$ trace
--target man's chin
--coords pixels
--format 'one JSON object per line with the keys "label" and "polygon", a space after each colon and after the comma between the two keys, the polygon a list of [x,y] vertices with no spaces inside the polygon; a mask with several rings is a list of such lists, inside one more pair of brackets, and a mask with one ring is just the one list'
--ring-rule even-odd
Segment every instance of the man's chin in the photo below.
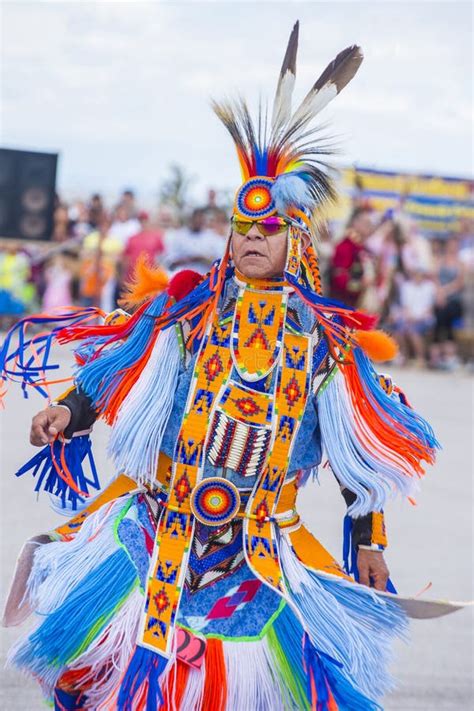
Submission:
{"label": "man's chin", "polygon": [[245,264],[238,270],[246,277],[252,279],[266,279],[269,271],[260,265],[254,264]]}
{"label": "man's chin", "polygon": [[238,270],[241,274],[249,279],[270,279],[276,276],[281,276],[281,274],[275,274],[273,270],[267,268],[263,268],[256,265],[247,265],[239,267]]}

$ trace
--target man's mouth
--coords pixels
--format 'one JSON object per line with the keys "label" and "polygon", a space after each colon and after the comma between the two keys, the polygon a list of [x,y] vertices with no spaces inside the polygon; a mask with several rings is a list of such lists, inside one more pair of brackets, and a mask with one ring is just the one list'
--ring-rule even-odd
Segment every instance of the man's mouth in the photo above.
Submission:
{"label": "man's mouth", "polygon": [[244,254],[243,256],[245,257],[249,256],[256,257],[263,257],[264,255],[256,250],[247,250]]}

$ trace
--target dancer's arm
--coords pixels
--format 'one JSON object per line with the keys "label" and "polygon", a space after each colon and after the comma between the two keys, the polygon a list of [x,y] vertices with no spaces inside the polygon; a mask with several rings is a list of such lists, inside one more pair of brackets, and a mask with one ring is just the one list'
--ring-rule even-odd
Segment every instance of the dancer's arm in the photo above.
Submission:
{"label": "dancer's arm", "polygon": [[73,388],[56,400],[54,404],[36,414],[33,418],[30,433],[30,443],[36,446],[42,446],[54,440],[58,434],[63,433],[67,440],[76,432],[90,430],[97,417],[96,413],[92,407],[90,399],[84,394]]}

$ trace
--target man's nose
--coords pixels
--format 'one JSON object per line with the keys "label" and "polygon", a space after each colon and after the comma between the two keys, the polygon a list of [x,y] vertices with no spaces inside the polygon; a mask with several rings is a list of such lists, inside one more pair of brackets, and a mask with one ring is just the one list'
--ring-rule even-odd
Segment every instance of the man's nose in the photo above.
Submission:
{"label": "man's nose", "polygon": [[252,240],[256,240],[256,239],[260,240],[264,238],[263,237],[255,224],[253,224],[246,236],[247,236],[248,239]]}

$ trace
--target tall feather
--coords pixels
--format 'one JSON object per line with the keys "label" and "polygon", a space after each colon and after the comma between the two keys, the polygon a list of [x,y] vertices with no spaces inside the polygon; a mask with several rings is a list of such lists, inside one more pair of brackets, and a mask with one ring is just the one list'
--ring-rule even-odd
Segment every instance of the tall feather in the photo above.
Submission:
{"label": "tall feather", "polygon": [[276,132],[289,121],[291,114],[291,103],[296,77],[296,61],[298,45],[299,25],[299,21],[297,21],[294,26],[290,36],[279,77],[273,106],[272,117],[272,133]]}
{"label": "tall feather", "polygon": [[337,96],[356,74],[363,60],[363,54],[360,46],[354,45],[341,51],[331,63],[324,70],[291,118],[287,132],[299,131],[306,127],[309,123],[331,100]]}
{"label": "tall feather", "polygon": [[291,99],[296,76],[296,60],[299,26],[298,21],[292,30],[280,73],[273,108],[271,125],[268,133],[265,109],[260,106],[257,120],[254,126],[247,104],[241,99],[213,103],[214,111],[230,133],[235,143],[244,183],[253,176],[275,177],[292,174],[288,181],[282,180],[280,185],[275,185],[275,193],[281,214],[291,214],[291,204],[310,217],[325,203],[334,199],[335,193],[331,166],[325,160],[335,151],[319,134],[321,129],[310,125],[313,118],[338,94],[357,72],[363,57],[359,46],[352,46],[342,51],[325,69],[299,107],[291,117]]}

